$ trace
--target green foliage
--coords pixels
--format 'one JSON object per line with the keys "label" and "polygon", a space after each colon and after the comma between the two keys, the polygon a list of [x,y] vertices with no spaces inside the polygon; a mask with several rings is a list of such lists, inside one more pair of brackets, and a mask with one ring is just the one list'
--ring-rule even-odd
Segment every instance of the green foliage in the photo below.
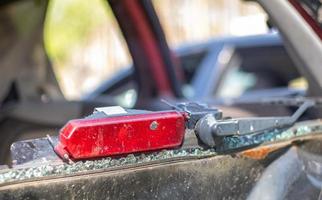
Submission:
{"label": "green foliage", "polygon": [[68,57],[75,47],[79,46],[85,43],[87,38],[91,32],[102,23],[106,22],[108,15],[109,9],[106,2],[102,0],[52,0],[49,4],[46,18],[45,27],[45,31],[44,35],[46,48],[49,55],[53,61],[60,62],[64,62]]}

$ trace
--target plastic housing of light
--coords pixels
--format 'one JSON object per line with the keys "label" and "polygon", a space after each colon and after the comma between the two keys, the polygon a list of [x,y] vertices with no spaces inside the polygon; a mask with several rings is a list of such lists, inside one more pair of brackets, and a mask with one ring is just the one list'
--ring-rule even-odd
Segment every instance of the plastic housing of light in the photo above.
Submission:
{"label": "plastic housing of light", "polygon": [[135,153],[164,149],[179,147],[182,144],[185,130],[185,119],[182,113],[175,111],[163,111],[158,112],[130,115],[118,116],[95,119],[78,119],[69,121],[61,130],[59,134],[59,141],[55,148],[56,153],[64,158],[68,157],[74,160],[79,160],[90,159],[100,157],[114,156]]}

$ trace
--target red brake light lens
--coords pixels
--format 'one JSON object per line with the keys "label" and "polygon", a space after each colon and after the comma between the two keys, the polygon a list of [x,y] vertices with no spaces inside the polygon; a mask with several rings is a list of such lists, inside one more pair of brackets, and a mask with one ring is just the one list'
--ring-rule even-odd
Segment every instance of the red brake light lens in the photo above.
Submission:
{"label": "red brake light lens", "polygon": [[182,114],[176,111],[167,111],[165,112],[157,112],[122,116],[118,116],[95,119],[78,119],[69,121],[62,129],[60,132],[58,145],[55,147],[55,151],[62,157],[66,157],[66,153],[71,159],[77,160],[99,157],[110,156],[125,154],[142,152],[162,149],[179,147],[183,140],[185,129],[185,120]]}

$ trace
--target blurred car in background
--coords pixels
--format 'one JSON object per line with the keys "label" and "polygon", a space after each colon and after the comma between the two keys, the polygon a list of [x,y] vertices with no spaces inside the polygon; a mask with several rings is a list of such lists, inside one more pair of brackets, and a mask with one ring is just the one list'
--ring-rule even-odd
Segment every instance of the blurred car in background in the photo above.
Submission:
{"label": "blurred car in background", "polygon": [[[176,49],[175,52],[182,67],[184,76],[183,85],[183,95],[186,99],[203,101],[212,99],[229,98],[247,98],[247,96],[270,97],[304,95],[307,87],[307,82],[301,75],[294,63],[288,54],[278,33],[271,33],[266,35],[261,35],[221,38],[213,39],[205,43],[191,44],[187,44]],[[95,90],[82,99],[100,99],[109,98],[111,93],[112,89],[122,82],[126,85],[134,72],[131,66],[116,75],[112,78],[105,81]],[[129,90],[134,90],[134,88],[126,88]]]}

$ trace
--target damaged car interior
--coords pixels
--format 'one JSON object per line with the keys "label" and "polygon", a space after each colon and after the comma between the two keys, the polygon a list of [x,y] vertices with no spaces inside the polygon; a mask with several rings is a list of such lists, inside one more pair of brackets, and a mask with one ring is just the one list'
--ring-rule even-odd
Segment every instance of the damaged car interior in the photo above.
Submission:
{"label": "damaged car interior", "polygon": [[[204,199],[320,199],[322,195],[322,49],[321,0],[244,0],[230,1],[259,6],[265,14],[267,33],[263,34],[216,37],[175,47],[169,43],[168,29],[154,0],[102,0],[104,6],[109,8],[129,55],[131,61],[127,66],[106,78],[76,99],[67,98],[55,65],[60,63],[52,60],[47,49],[45,32],[52,0],[0,0],[0,188],[0,199]],[[195,30],[199,24],[191,23]],[[86,70],[78,74],[87,74]],[[73,85],[67,81],[67,87]],[[86,78],[80,77],[82,83]]]}

